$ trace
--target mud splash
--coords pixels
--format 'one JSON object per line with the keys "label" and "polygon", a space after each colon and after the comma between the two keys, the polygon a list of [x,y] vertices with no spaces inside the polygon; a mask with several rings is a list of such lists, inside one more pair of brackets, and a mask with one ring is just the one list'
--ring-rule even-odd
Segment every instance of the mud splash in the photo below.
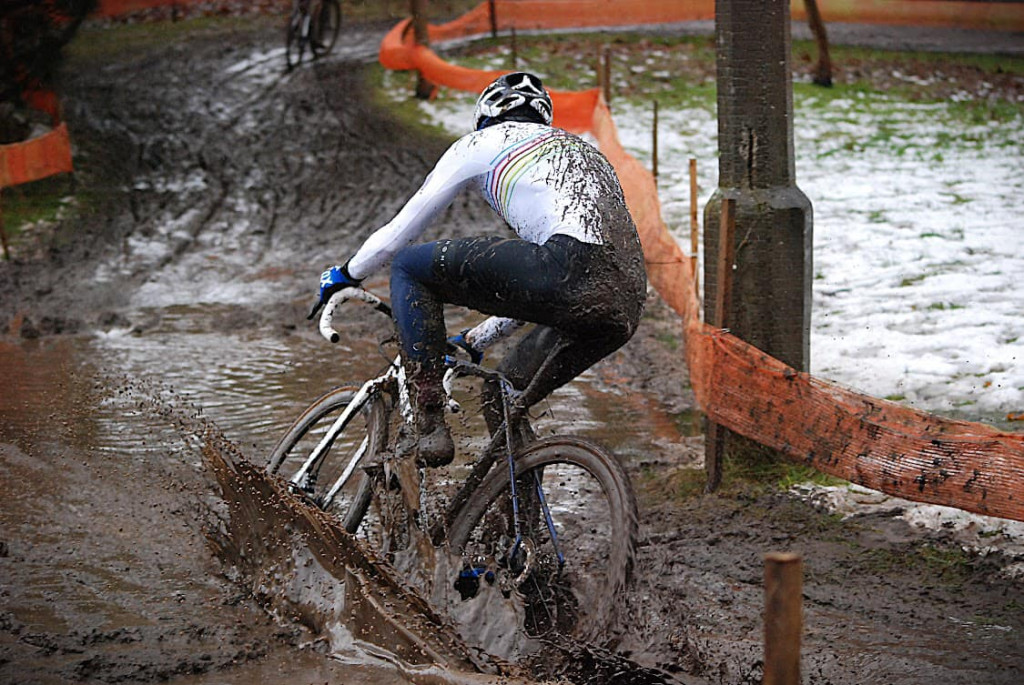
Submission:
{"label": "mud splash", "polygon": [[[250,590],[263,607],[284,620],[297,621],[325,639],[334,653],[355,648],[395,666],[402,674],[418,683],[534,682],[534,678],[555,678],[574,683],[631,683],[642,685],[676,682],[668,675],[632,662],[621,655],[565,636],[528,644],[517,631],[521,613],[513,609],[496,588],[481,592],[474,600],[456,605],[444,601],[441,610],[405,581],[397,571],[343,529],[339,521],[290,493],[282,481],[250,463],[230,441],[208,426],[202,437],[202,455],[218,481],[227,508],[220,527],[209,536],[219,556],[231,563],[238,575],[234,580]],[[406,563],[432,575],[434,588],[449,582],[454,566],[442,549],[426,553],[422,544],[418,560]],[[522,660],[517,664],[483,650],[480,644]],[[434,601],[449,594],[434,592]]]}
{"label": "mud splash", "polygon": [[521,675],[513,666],[464,643],[456,629],[387,566],[341,527],[338,521],[290,494],[280,481],[248,462],[229,441],[211,431],[206,431],[202,453],[220,485],[228,510],[227,527],[212,540],[222,558],[232,559],[242,581],[266,609],[299,621],[320,635],[331,635],[344,626],[356,637],[389,647],[404,670],[433,665],[450,674],[450,682],[461,682],[467,672],[516,677]]}

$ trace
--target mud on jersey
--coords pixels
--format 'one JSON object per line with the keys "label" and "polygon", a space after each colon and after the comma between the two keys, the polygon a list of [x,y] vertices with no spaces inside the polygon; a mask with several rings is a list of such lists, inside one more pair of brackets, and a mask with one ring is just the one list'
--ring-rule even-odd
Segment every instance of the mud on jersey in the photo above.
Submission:
{"label": "mud on jersey", "polygon": [[390,261],[398,251],[415,240],[464,188],[476,187],[491,206],[523,240],[542,245],[553,235],[562,234],[586,243],[605,244],[609,242],[609,221],[627,213],[620,185],[610,164],[598,150],[579,137],[557,128],[531,123],[505,122],[468,134],[454,143],[440,159],[421,187],[392,220],[369,237],[347,265],[355,278],[365,278]]}

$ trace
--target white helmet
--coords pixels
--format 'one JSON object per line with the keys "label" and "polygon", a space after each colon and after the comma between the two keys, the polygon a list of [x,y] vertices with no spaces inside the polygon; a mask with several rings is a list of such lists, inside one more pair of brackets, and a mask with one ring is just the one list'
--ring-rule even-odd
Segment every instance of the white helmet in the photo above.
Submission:
{"label": "white helmet", "polygon": [[518,72],[500,76],[482,92],[476,104],[473,123],[474,130],[480,129],[496,120],[500,121],[511,111],[521,107],[527,107],[527,117],[523,120],[536,120],[549,126],[552,121],[553,111],[550,97],[537,76],[523,72]]}

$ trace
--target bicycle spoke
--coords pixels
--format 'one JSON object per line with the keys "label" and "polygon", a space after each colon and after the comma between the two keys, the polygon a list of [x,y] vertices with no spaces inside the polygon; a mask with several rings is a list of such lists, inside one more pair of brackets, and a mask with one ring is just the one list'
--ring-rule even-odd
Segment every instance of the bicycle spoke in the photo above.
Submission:
{"label": "bicycle spoke", "polygon": [[636,529],[635,502],[621,469],[611,457],[581,441],[550,439],[518,461],[519,522],[522,535],[521,550],[514,549],[517,531],[507,474],[504,481],[490,473],[452,526],[452,546],[460,551],[467,566],[477,565],[481,559],[487,559],[509,582],[517,586],[526,607],[525,630],[537,638],[552,632],[586,632],[609,620],[614,599],[628,575]]}

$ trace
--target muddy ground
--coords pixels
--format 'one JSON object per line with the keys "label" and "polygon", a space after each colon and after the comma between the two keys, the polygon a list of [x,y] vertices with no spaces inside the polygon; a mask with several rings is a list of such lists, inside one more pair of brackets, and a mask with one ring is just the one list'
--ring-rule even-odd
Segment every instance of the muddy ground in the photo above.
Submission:
{"label": "muddy ground", "polygon": [[[278,21],[223,22],[76,55],[62,77],[61,91],[75,146],[77,173],[68,187],[85,199],[75,220],[38,228],[18,245],[14,262],[0,264],[0,377],[0,461],[3,465],[0,553],[0,677],[5,682],[407,682],[387,661],[328,658],[325,637],[255,594],[233,559],[207,542],[223,513],[215,480],[196,451],[197,407],[257,462],[299,407],[350,363],[324,353],[304,318],[320,269],[343,258],[410,195],[449,141],[405,128],[374,104],[364,84],[364,67],[374,56],[382,26],[346,27],[335,56],[285,75]],[[642,538],[634,588],[625,599],[628,618],[608,643],[622,654],[685,682],[761,682],[762,555],[770,551],[798,551],[805,558],[803,674],[806,683],[1018,683],[1024,670],[1024,582],[1011,576],[1012,557],[965,553],[952,533],[914,530],[892,509],[842,520],[788,493],[734,479],[719,496],[696,495],[702,442],[679,342],[678,321],[652,293],[642,327],[631,344],[595,369],[586,383],[611,407],[600,429],[626,463],[641,494]],[[482,200],[458,199],[436,230],[451,236],[501,230]],[[370,324],[358,316],[352,325],[352,351]]]}

